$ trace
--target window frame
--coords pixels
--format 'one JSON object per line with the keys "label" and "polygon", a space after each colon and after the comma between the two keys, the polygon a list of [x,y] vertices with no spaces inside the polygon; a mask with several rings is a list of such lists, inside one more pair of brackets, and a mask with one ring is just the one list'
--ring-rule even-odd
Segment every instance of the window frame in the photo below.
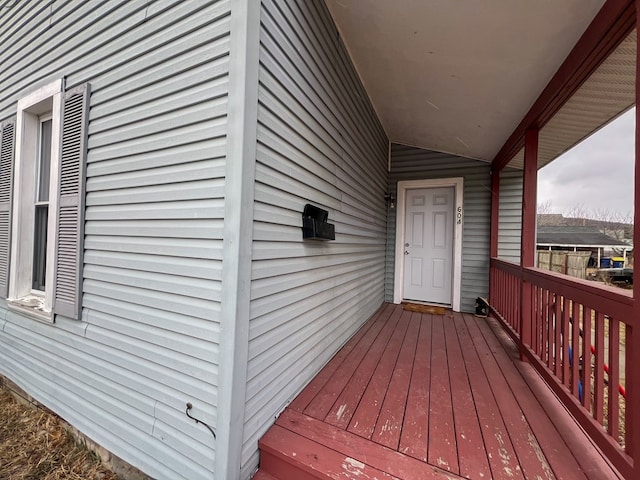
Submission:
{"label": "window frame", "polygon": [[[60,148],[62,121],[62,106],[64,90],[63,80],[60,79],[44,86],[19,100],[17,108],[12,217],[11,253],[10,264],[9,287],[7,302],[8,307],[40,320],[53,322],[53,308],[55,289],[55,275],[56,245],[58,234],[57,215],[59,191],[60,159]],[[39,137],[40,117],[50,112],[52,123],[52,132],[49,195],[49,207],[47,223],[47,243],[45,289],[44,295],[32,289],[34,252],[35,204],[39,154]]]}

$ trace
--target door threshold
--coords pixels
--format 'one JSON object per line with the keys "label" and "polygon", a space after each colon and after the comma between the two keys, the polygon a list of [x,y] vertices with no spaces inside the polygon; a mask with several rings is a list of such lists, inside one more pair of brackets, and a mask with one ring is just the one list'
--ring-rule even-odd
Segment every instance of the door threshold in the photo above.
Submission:
{"label": "door threshold", "polygon": [[441,305],[426,304],[422,303],[406,302],[402,302],[403,308],[405,310],[420,313],[426,313],[436,315],[444,315],[451,308],[447,308]]}
{"label": "door threshold", "polygon": [[405,299],[399,303],[403,305],[408,304],[422,305],[427,306],[442,307],[446,309],[452,309],[452,305],[448,304],[433,302],[422,301]]}

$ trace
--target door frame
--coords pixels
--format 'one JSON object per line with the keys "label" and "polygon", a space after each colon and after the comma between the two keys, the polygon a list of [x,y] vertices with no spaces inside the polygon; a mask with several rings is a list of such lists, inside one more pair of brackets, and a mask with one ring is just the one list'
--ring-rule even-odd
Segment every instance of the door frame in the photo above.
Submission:
{"label": "door frame", "polygon": [[397,202],[395,246],[394,289],[394,303],[399,305],[404,299],[403,285],[404,271],[405,215],[406,191],[412,189],[450,187],[454,187],[454,195],[455,199],[454,214],[453,258],[452,287],[452,310],[459,313],[461,300],[462,256],[462,242],[464,217],[463,204],[463,177],[452,177],[452,178],[399,181],[397,185]]}

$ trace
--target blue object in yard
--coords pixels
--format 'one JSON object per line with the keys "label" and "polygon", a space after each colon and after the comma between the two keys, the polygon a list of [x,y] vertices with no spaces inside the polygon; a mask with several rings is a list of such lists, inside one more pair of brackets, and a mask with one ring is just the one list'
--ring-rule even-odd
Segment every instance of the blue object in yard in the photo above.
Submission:
{"label": "blue object in yard", "polygon": [[[581,379],[578,379],[578,393],[579,401],[582,402],[583,400],[583,388]],[[573,354],[572,347],[573,346],[569,345],[568,350],[568,354],[569,366],[572,367],[573,365]]]}
{"label": "blue object in yard", "polygon": [[611,258],[606,257],[600,259],[600,268],[611,268],[612,266],[612,262]]}
{"label": "blue object in yard", "polygon": [[582,382],[583,381],[579,380],[578,385],[578,392],[579,400],[582,404],[583,400],[583,389]]}

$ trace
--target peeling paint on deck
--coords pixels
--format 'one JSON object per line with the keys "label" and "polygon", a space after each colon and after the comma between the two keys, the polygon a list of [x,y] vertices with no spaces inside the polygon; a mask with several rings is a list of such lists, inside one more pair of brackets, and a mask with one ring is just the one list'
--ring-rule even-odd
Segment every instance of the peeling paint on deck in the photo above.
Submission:
{"label": "peeling paint on deck", "polygon": [[398,426],[391,421],[392,420],[387,419],[381,429],[381,433],[385,433],[392,430],[398,430]]}
{"label": "peeling paint on deck", "polygon": [[498,441],[499,447],[498,451],[501,461],[503,465],[503,469],[506,475],[510,477],[514,477],[514,473],[513,468],[511,465],[511,458],[506,448],[504,448],[504,442],[501,434],[496,432],[495,436],[497,441]]}
{"label": "peeling paint on deck", "polygon": [[[547,480],[551,480],[556,479],[539,444],[535,436],[530,432],[528,434],[528,443],[533,449],[540,463],[542,469]],[[535,480],[545,480],[538,475]]]}
{"label": "peeling paint on deck", "polygon": [[450,469],[449,465],[447,461],[441,457],[438,457],[437,460],[438,466],[445,469],[450,470]]}
{"label": "peeling paint on deck", "polygon": [[[356,477],[358,477],[365,474],[364,470],[365,464],[357,460],[350,457],[346,457],[342,465],[343,470],[347,473]],[[352,476],[348,478],[353,478]]]}

